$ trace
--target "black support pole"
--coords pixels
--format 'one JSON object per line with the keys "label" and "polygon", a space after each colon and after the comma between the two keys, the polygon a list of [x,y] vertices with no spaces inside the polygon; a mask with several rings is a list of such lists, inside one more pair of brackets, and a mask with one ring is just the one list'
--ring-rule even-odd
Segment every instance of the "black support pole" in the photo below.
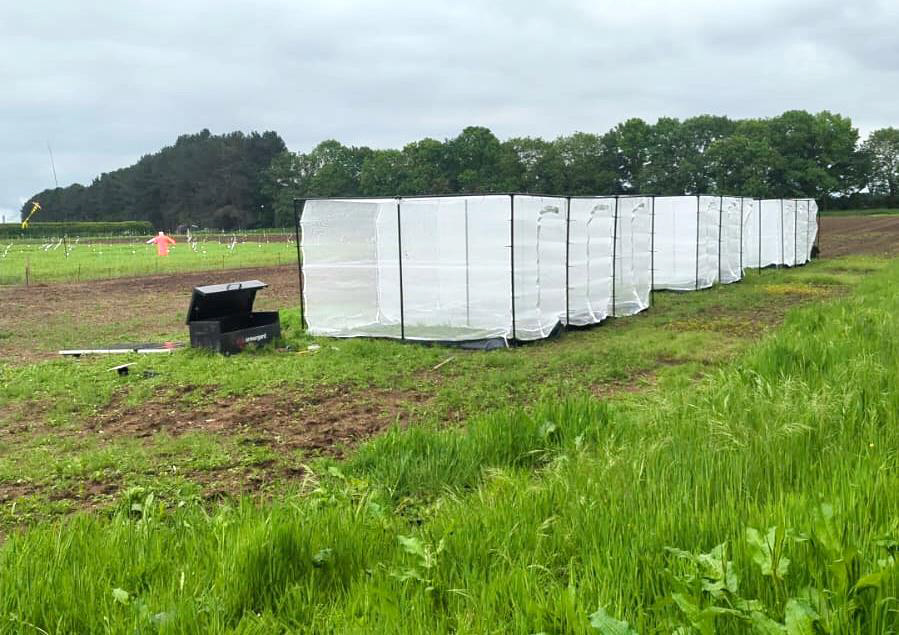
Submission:
{"label": "black support pole", "polygon": [[305,315],[305,294],[303,265],[303,261],[301,247],[301,223],[306,201],[294,199],[293,203],[295,222],[295,234],[298,263],[298,274],[300,305],[300,315],[301,327],[304,331],[308,328]]}
{"label": "black support pole", "polygon": [[762,267],[761,263],[762,247],[762,201],[763,200],[759,199],[757,208],[758,220],[758,229],[759,227],[758,236],[758,272],[761,273]]}
{"label": "black support pole", "polygon": [[740,200],[741,201],[740,208],[740,275],[740,279],[744,278],[743,277],[743,245],[744,231],[743,227],[744,221],[744,199],[741,195]]}
{"label": "black support pole", "polygon": [[700,195],[696,195],[696,238],[695,271],[695,289],[699,290],[699,250],[700,228]]}
{"label": "black support pole", "polygon": [[515,275],[515,233],[514,229],[515,221],[515,199],[514,195],[510,195],[510,266],[511,288],[511,307],[512,329],[512,339],[515,340],[517,336],[516,313]]}
{"label": "black support pole", "polygon": [[723,196],[719,196],[719,215],[718,248],[718,274],[719,278],[718,282],[720,283],[722,278],[721,269],[721,252],[722,230],[723,206]]}
{"label": "black support pole", "polygon": [[778,267],[784,264],[785,259],[784,250],[784,230],[783,225],[784,203],[784,199],[780,198],[780,250],[781,258]]}
{"label": "black support pole", "polygon": [[654,278],[655,268],[654,263],[655,249],[654,245],[655,231],[655,196],[651,196],[651,215],[650,260],[651,277],[650,296],[650,305],[653,305],[654,295]]}
{"label": "black support pole", "polygon": [[402,232],[401,221],[401,200],[397,197],[396,202],[397,226],[398,250],[398,265],[399,281],[400,313],[401,339],[405,340],[404,302],[403,266]]}
{"label": "black support pole", "polygon": [[619,197],[616,194],[613,216],[613,231],[612,254],[612,299],[611,316],[615,317],[616,313],[617,259],[617,249],[618,219]]}
{"label": "black support pole", "polygon": [[569,195],[566,199],[566,226],[565,249],[565,283],[566,287],[565,292],[565,312],[566,310],[565,326],[568,327],[570,323],[570,224],[571,198]]}

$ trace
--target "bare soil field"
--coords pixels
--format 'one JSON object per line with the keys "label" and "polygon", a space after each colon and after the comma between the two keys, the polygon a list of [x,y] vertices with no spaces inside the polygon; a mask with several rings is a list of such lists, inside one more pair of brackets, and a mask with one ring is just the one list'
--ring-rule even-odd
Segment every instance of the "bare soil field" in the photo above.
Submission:
{"label": "bare soil field", "polygon": [[[58,348],[90,348],[126,340],[105,341],[103,325],[128,322],[128,332],[145,334],[133,340],[138,343],[148,341],[163,334],[181,333],[180,340],[186,340],[185,322],[192,290],[195,286],[258,279],[271,286],[257,294],[256,310],[275,310],[299,305],[298,271],[295,266],[274,267],[204,272],[195,272],[133,278],[119,278],[87,282],[4,288],[0,318],[0,358],[17,363],[55,357]],[[62,333],[72,332],[70,341],[52,338],[53,348],[47,348],[42,332],[50,328]],[[80,326],[94,326],[98,339],[91,340],[90,331],[54,328],[61,323]]]}
{"label": "bare soil field", "polygon": [[887,256],[899,255],[899,216],[821,216],[820,221],[819,243],[823,259],[853,254],[865,254]]}

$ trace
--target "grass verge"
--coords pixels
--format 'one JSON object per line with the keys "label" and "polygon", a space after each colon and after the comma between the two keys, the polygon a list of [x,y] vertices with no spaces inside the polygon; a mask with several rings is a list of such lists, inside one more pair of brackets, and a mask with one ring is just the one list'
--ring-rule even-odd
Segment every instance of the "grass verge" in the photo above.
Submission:
{"label": "grass verge", "polygon": [[584,396],[546,395],[535,408],[505,408],[472,417],[462,430],[400,429],[367,445],[347,461],[314,464],[300,493],[281,492],[270,504],[205,505],[165,502],[145,488],[123,494],[118,510],[106,516],[84,515],[10,536],[0,551],[0,609],[10,631],[199,632],[673,632],[728,633],[765,632],[883,633],[895,629],[899,588],[895,562],[899,535],[899,262],[865,277],[850,297],[793,311],[782,328],[696,384],[646,393],[609,404]]}

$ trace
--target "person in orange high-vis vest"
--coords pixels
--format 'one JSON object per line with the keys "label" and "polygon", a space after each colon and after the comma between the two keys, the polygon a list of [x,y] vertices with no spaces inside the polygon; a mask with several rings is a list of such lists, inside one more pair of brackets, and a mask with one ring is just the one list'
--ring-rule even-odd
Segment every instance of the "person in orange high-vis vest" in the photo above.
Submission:
{"label": "person in orange high-vis vest", "polygon": [[164,232],[160,231],[157,236],[147,241],[147,245],[155,242],[158,256],[167,256],[169,252],[169,246],[176,244],[176,241],[172,238],[164,234]]}

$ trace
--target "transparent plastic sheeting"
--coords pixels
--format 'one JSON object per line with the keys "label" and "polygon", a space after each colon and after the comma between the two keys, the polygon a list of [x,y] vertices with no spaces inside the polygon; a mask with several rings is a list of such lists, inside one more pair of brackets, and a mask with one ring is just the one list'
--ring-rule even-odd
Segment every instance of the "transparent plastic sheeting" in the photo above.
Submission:
{"label": "transparent plastic sheeting", "polygon": [[818,210],[816,202],[810,199],[768,199],[755,202],[754,211],[747,216],[744,211],[744,268],[755,268],[780,265],[791,266],[804,264],[810,260],[812,249],[817,238],[817,220]]}
{"label": "transparent plastic sheeting", "polygon": [[609,317],[631,315],[649,308],[651,289],[693,290],[739,280],[745,268],[802,264],[809,260],[817,233],[817,205],[811,200],[764,200],[711,196],[649,197],[560,197],[525,195],[486,195],[368,199],[330,199],[305,201],[302,218],[302,254],[306,319],[311,334],[343,337],[368,336],[438,341],[533,340],[549,336],[559,325],[587,326]]}
{"label": "transparent plastic sheeting", "polygon": [[[377,336],[440,341],[504,339],[533,340],[547,337],[561,324],[590,325],[613,315],[629,315],[649,307],[650,273],[650,198],[613,199],[571,199],[575,213],[569,223],[569,199],[563,197],[486,195],[482,196],[310,200],[305,203],[302,220],[302,249],[306,319],[311,334],[337,336]],[[572,266],[566,277],[566,262]]]}
{"label": "transparent plastic sheeting", "polygon": [[654,288],[684,291],[710,287],[719,280],[719,234],[721,227],[721,198],[708,196],[655,197],[655,221],[654,244],[655,251]]}

